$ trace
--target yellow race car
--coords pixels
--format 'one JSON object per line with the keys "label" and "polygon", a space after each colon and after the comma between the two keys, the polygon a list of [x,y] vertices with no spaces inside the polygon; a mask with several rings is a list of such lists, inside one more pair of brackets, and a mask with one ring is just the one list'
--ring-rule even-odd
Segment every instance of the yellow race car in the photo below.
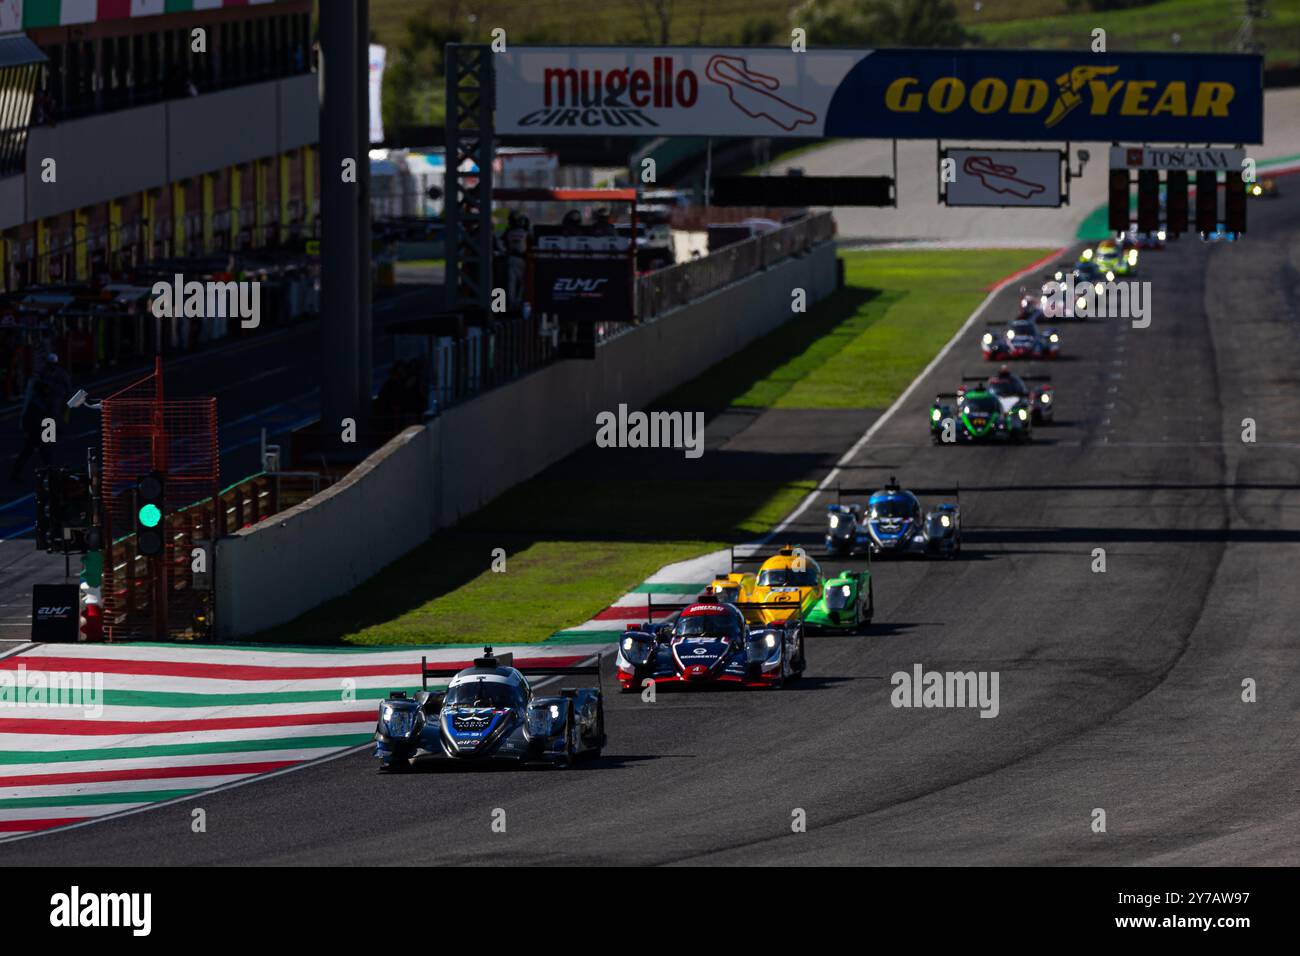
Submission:
{"label": "yellow race car", "polygon": [[755,585],[755,575],[737,572],[717,576],[704,590],[700,596],[701,600],[714,600],[720,603],[736,604],[745,599],[750,595]]}
{"label": "yellow race car", "polygon": [[[824,587],[824,577],[819,565],[801,549],[786,545],[762,563],[751,587],[741,593],[735,603],[751,626],[783,623],[788,625],[800,622],[820,601]],[[739,577],[733,573],[729,578]]]}

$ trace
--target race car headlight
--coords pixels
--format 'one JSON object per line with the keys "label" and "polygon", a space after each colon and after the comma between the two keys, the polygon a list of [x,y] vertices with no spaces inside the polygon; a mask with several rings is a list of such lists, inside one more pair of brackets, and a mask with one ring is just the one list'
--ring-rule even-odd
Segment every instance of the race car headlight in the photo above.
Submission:
{"label": "race car headlight", "polygon": [[525,734],[530,737],[544,737],[549,735],[551,731],[551,717],[549,708],[545,707],[528,708],[525,719]]}
{"label": "race car headlight", "polygon": [[1017,409],[1018,418],[1022,421],[1027,420],[1028,416],[1028,412],[1023,408]]}
{"label": "race car headlight", "polygon": [[1093,256],[1093,250],[1090,248],[1084,250],[1081,256],[1081,259],[1086,260],[1090,260]]}
{"label": "race car headlight", "polygon": [[1166,238],[1166,233],[1163,229],[1157,232],[1157,239],[1160,241],[1164,241]]}
{"label": "race car headlight", "polygon": [[1084,297],[1081,297],[1076,300],[1076,308],[1081,309],[1085,308],[1086,303]]}
{"label": "race car headlight", "polygon": [[931,417],[932,421],[937,422],[941,419],[941,412],[939,408],[934,408],[931,413]]}
{"label": "race car headlight", "polygon": [[416,711],[409,707],[398,708],[386,703],[381,707],[381,722],[385,736],[392,737],[406,737],[413,733]]}
{"label": "race car headlight", "polygon": [[991,344],[994,338],[992,333],[985,332],[982,340],[984,344]]}
{"label": "race car headlight", "polygon": [[1252,187],[1252,194],[1256,196],[1262,195],[1262,187],[1257,184]]}
{"label": "race car headlight", "polygon": [[[1100,282],[1095,283],[1094,290],[1096,293],[1101,294],[1104,290],[1104,283]],[[1108,277],[1113,279],[1113,273]]]}
{"label": "race car headlight", "polygon": [[778,641],[774,633],[768,632],[751,636],[746,643],[746,658],[749,663],[761,663],[767,659],[771,650],[776,647]]}
{"label": "race car headlight", "polygon": [[952,522],[950,516],[946,515],[940,515],[940,522],[942,526],[946,528],[951,526]]}
{"label": "race car headlight", "polygon": [[1056,344],[1059,340],[1059,335],[1053,332],[1049,337],[1049,341]]}
{"label": "race car headlight", "polygon": [[1040,396],[1040,401],[1044,404],[1048,404],[1052,401],[1052,397],[1050,393],[1042,393]]}
{"label": "race car headlight", "polygon": [[1137,250],[1130,250],[1128,254],[1127,259],[1130,265],[1136,264],[1138,257]]}
{"label": "race car headlight", "polygon": [[838,527],[840,523],[840,519],[838,515],[832,514],[829,519],[829,525],[831,529],[839,528]]}
{"label": "race car headlight", "polygon": [[643,640],[630,636],[625,636],[621,645],[622,656],[630,663],[637,666],[645,664],[649,659],[653,646],[651,642]]}
{"label": "race car headlight", "polygon": [[1109,282],[1114,281],[1115,277],[1115,273],[1112,271],[1107,271],[1106,276],[1106,280]]}
{"label": "race car headlight", "polygon": [[1013,340],[1015,338],[1015,334],[1013,330],[1008,330],[1005,337],[1009,340]]}

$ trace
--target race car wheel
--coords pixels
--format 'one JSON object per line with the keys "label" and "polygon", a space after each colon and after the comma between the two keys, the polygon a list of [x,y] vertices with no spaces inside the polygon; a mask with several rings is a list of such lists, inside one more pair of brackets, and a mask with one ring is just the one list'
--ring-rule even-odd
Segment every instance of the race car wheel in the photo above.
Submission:
{"label": "race car wheel", "polygon": [[603,707],[603,701],[598,701],[595,734],[595,746],[585,752],[593,759],[600,757],[605,741],[605,731]]}
{"label": "race car wheel", "polygon": [[380,767],[381,772],[392,773],[403,773],[411,770],[413,763],[410,757],[382,763]]}
{"label": "race car wheel", "polygon": [[797,656],[792,663],[792,677],[798,677],[802,675],[806,667],[806,640],[804,631],[801,627],[799,633],[798,649]]}
{"label": "race car wheel", "polygon": [[564,737],[564,749],[556,762],[559,767],[571,767],[574,761],[576,750],[575,737],[576,739],[575,715],[573,702],[570,698],[567,702]]}

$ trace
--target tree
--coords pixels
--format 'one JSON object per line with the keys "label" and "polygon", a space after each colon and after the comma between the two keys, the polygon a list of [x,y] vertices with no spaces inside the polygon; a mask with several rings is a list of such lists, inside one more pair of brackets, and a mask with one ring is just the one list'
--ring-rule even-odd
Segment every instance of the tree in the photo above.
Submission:
{"label": "tree", "polygon": [[963,45],[971,36],[961,27],[953,0],[806,0],[791,15],[791,25],[806,28],[810,43],[827,45],[900,46],[929,47]]}

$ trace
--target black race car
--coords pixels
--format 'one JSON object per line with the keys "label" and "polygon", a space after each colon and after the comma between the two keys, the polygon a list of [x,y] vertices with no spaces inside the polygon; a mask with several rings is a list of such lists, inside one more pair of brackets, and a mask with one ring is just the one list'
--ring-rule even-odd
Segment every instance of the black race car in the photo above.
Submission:
{"label": "black race car", "polygon": [[1013,411],[1017,406],[1027,403],[1031,412],[1033,425],[1053,423],[1056,404],[1056,396],[1051,381],[1051,377],[1046,375],[1017,376],[1005,364],[993,376],[963,376],[963,389],[967,382],[984,387],[998,399],[1005,411]]}
{"label": "black race car", "polygon": [[1008,407],[987,386],[963,385],[956,393],[939,393],[930,410],[930,428],[934,444],[985,442],[1026,442],[1032,440],[1032,413],[1028,400],[1021,400]]}
{"label": "black race car", "polygon": [[[418,756],[461,761],[503,760],[518,763],[535,762],[566,766],[582,755],[599,755],[605,741],[602,692],[596,688],[564,689],[556,696],[537,696],[527,677],[599,675],[599,666],[554,666],[514,665],[511,654],[494,655],[490,646],[469,668],[428,666],[422,657],[422,691],[409,699],[405,692],[395,692],[380,704],[374,751],[384,770],[406,770]],[[429,692],[429,677],[452,677],[445,692]]]}

